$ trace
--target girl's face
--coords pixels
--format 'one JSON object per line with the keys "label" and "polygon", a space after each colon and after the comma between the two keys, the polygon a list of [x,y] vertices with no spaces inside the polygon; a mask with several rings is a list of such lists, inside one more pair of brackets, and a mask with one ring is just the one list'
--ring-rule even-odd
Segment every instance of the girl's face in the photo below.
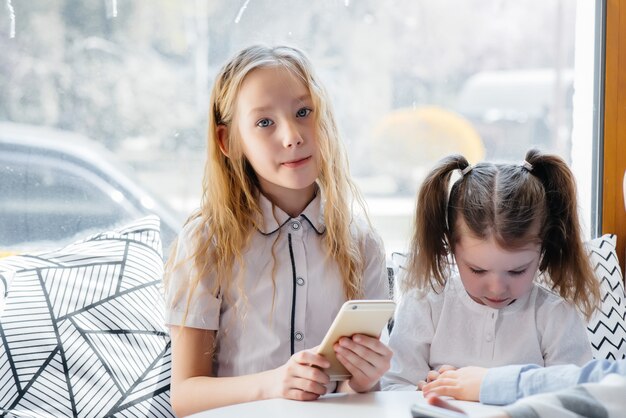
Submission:
{"label": "girl's face", "polygon": [[315,189],[315,181],[319,174],[319,157],[313,103],[308,90],[301,80],[285,69],[277,67],[255,69],[248,74],[242,84],[237,98],[235,123],[241,139],[243,152],[257,175],[263,192],[278,199],[292,196],[292,191],[305,191],[313,196]]}
{"label": "girl's face", "polygon": [[469,296],[477,303],[498,309],[507,306],[530,291],[537,272],[540,259],[540,245],[533,243],[512,251],[500,247],[491,236],[486,240],[475,238],[464,229],[455,248],[454,254],[462,282]]}

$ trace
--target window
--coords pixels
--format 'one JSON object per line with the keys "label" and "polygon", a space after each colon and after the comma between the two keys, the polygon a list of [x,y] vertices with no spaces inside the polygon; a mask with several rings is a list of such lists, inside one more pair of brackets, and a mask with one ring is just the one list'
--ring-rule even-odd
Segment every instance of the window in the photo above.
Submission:
{"label": "window", "polygon": [[[44,156],[32,156],[9,153],[4,153],[0,158],[0,166],[11,167],[11,170],[2,170],[2,183],[0,187],[0,193],[3,197],[0,214],[0,235],[7,238],[3,242],[13,245],[25,242],[32,242],[56,240],[69,236],[73,236],[86,229],[106,228],[119,219],[131,220],[141,215],[129,205],[124,206],[118,204],[124,197],[119,191],[85,170],[62,161],[57,162]],[[58,226],[50,229],[50,224]]]}
{"label": "window", "polygon": [[[495,0],[454,1],[376,0],[347,1],[259,0],[173,2],[164,0],[120,1],[39,0],[8,3],[15,13],[0,15],[0,86],[0,120],[30,125],[47,126],[82,134],[106,146],[120,163],[133,167],[134,177],[156,199],[169,203],[179,226],[199,201],[206,136],[207,103],[213,77],[222,64],[240,48],[255,43],[295,45],[308,53],[331,95],[342,136],[348,148],[352,170],[368,202],[373,221],[390,252],[407,248],[416,190],[426,171],[443,155],[461,152],[474,162],[484,159],[521,162],[527,149],[534,146],[562,155],[576,171],[587,235],[597,234],[597,178],[599,102],[598,31],[602,31],[602,1],[532,0],[520,3]],[[0,248],[9,242],[0,234]]]}
{"label": "window", "polygon": [[35,128],[0,122],[0,242],[4,249],[12,248],[20,249],[31,246],[42,247],[55,246],[91,232],[99,232],[119,223],[131,221],[154,211],[162,217],[162,239],[169,244],[175,236],[176,224],[160,206],[111,162],[107,152],[92,141],[47,129]]}

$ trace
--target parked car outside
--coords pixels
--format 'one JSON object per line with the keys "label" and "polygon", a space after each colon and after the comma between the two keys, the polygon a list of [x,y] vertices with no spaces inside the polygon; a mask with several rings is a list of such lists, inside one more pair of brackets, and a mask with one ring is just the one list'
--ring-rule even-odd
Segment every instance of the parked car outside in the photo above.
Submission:
{"label": "parked car outside", "polygon": [[0,251],[7,253],[56,247],[92,233],[102,231],[149,214],[156,214],[161,220],[163,246],[166,250],[176,235],[181,223],[171,209],[144,190],[106,148],[94,141],[73,133],[28,125],[0,122]]}
{"label": "parked car outside", "polygon": [[529,148],[552,149],[565,156],[571,155],[569,139],[572,131],[572,103],[574,76],[574,69],[564,69],[559,72],[548,68],[480,72],[470,76],[459,92],[456,110],[471,122],[483,141],[487,152],[486,158],[513,161],[520,160]]}

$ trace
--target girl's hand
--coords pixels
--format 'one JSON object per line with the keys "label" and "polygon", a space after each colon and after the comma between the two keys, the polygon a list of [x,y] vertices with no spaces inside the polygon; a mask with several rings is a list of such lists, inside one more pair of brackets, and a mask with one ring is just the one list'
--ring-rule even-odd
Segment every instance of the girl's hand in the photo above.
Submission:
{"label": "girl's hand", "polygon": [[424,396],[431,394],[442,396],[449,396],[461,400],[478,401],[482,382],[487,372],[487,368],[475,367],[465,367],[455,370],[451,370],[441,373],[437,379],[423,386]]}
{"label": "girl's hand", "polygon": [[296,400],[315,400],[326,393],[326,386],[330,381],[329,376],[322,370],[329,367],[331,363],[322,356],[315,353],[313,349],[297,352],[282,366],[274,370],[270,371],[271,379],[267,386],[270,391],[268,398],[274,398],[279,397]]}
{"label": "girl's hand", "polygon": [[449,365],[443,365],[437,370],[431,370],[427,375],[426,380],[420,380],[417,385],[417,390],[423,390],[423,388],[426,384],[431,382],[437,380],[441,374],[447,371],[456,370],[456,367]]}
{"label": "girl's hand", "polygon": [[382,375],[389,369],[392,355],[392,351],[377,338],[375,338],[360,334],[356,334],[351,337],[343,337],[335,344],[334,348],[337,358],[342,364],[352,375],[351,379],[348,382],[350,388],[356,392],[364,392],[368,391],[377,384]]}

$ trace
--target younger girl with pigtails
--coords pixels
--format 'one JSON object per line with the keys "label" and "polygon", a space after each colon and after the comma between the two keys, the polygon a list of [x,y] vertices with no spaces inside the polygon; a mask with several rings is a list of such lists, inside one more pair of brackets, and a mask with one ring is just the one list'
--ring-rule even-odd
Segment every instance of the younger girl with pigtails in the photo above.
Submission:
{"label": "younger girl with pigtails", "polygon": [[[580,366],[592,358],[591,349],[581,314],[589,318],[599,301],[599,287],[582,240],[578,216],[575,183],[572,172],[560,157],[530,150],[522,164],[496,164],[483,162],[472,167],[462,155],[445,157],[428,175],[419,191],[413,238],[405,276],[401,282],[402,298],[397,310],[389,344],[393,352],[391,368],[383,377],[382,384],[384,390],[414,390],[435,379],[444,371],[468,365],[487,367],[531,363],[543,366],[572,363]],[[449,190],[450,176],[457,171],[462,175]]]}
{"label": "younger girl with pigtails", "polygon": [[349,173],[348,165],[328,96],[307,57],[298,48],[251,46],[241,51],[228,61],[216,76],[210,100],[208,148],[201,207],[187,220],[166,266],[166,320],[172,335],[172,364],[171,403],[178,416],[242,402],[281,397],[298,400],[313,400],[329,391],[364,392],[376,388],[381,375],[388,369],[391,352],[378,338],[358,334],[341,338],[334,348],[340,362],[350,371],[352,377],[334,387],[325,371],[331,363],[315,351],[344,302],[349,299],[381,299],[389,297],[383,243],[367,222],[352,214],[352,204],[362,201]]}

